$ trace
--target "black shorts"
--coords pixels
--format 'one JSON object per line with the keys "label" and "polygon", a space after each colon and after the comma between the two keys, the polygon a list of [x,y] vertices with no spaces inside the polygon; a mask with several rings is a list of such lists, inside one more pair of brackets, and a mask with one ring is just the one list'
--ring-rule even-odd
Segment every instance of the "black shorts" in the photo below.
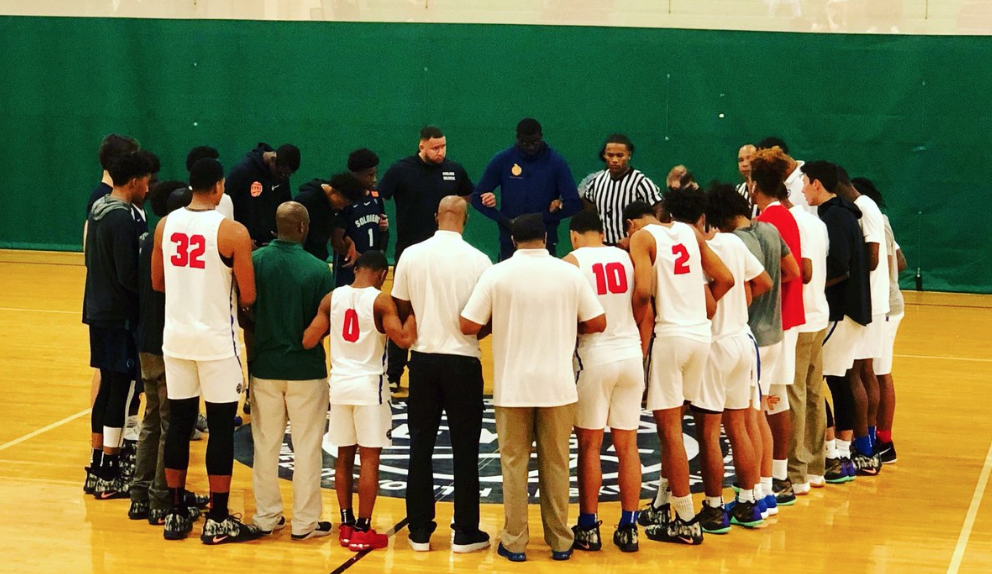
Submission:
{"label": "black shorts", "polygon": [[90,345],[90,367],[134,375],[138,372],[138,355],[134,334],[126,329],[89,326]]}

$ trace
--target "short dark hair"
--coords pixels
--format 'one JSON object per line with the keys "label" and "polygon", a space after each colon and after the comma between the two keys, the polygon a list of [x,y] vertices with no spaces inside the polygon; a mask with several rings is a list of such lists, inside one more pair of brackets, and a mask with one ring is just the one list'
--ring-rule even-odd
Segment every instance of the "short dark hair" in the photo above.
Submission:
{"label": "short dark hair", "polygon": [[176,210],[185,207],[189,205],[192,199],[192,191],[187,185],[171,192],[167,199],[167,213],[171,213]]}
{"label": "short dark hair", "polygon": [[851,179],[846,169],[839,165],[837,167],[837,175],[838,183],[848,185],[852,185]]}
{"label": "short dark hair", "polygon": [[219,159],[219,153],[215,148],[208,146],[197,146],[190,150],[186,157],[185,164],[188,173],[190,172],[194,163],[198,160],[204,158]]}
{"label": "short dark hair", "polygon": [[707,205],[707,195],[696,187],[681,187],[683,188],[669,190],[662,196],[662,208],[675,220],[692,224],[696,223],[701,216],[705,214]]}
{"label": "short dark hair", "polygon": [[438,127],[432,125],[428,125],[423,127],[420,131],[419,138],[422,142],[430,139],[437,139],[445,137],[443,133]]}
{"label": "short dark hair", "polygon": [[169,208],[169,200],[172,193],[178,190],[187,190],[188,188],[185,182],[174,180],[165,181],[159,182],[151,188],[148,194],[148,201],[151,207],[152,212],[159,218],[164,217],[171,211]]}
{"label": "short dark hair", "polygon": [[207,191],[211,189],[220,181],[224,179],[224,171],[220,162],[212,158],[202,158],[194,162],[190,171],[190,186],[194,192],[198,192]]}
{"label": "short dark hair", "polygon": [[789,153],[789,149],[785,141],[778,137],[770,136],[759,141],[755,146],[758,149],[770,149],[774,147],[779,147],[783,152],[787,154]]}
{"label": "short dark hair", "polygon": [[161,163],[159,159],[156,155],[149,151],[145,150],[138,150],[138,154],[143,156],[148,161],[151,174],[156,174],[160,171],[161,167]]}
{"label": "short dark hair", "polygon": [[347,162],[347,169],[352,172],[360,172],[378,166],[379,162],[378,156],[372,151],[366,148],[361,148],[350,153]]}
{"label": "short dark hair", "polygon": [[361,254],[356,260],[354,266],[354,270],[363,269],[367,269],[376,272],[380,272],[388,269],[388,262],[385,256],[382,252],[375,250],[370,250]]}
{"label": "short dark hair", "polygon": [[109,171],[111,165],[114,159],[121,155],[137,151],[140,147],[137,141],[132,138],[113,133],[108,135],[102,140],[98,153],[98,158],[103,169]]}
{"label": "short dark hair", "polygon": [[870,179],[863,177],[857,177],[852,180],[852,183],[860,194],[867,196],[871,199],[880,207],[886,207],[884,199],[881,193]]}
{"label": "short dark hair", "polygon": [[828,192],[835,193],[838,183],[838,167],[834,164],[823,160],[807,161],[800,168],[803,174],[812,182],[818,180]]}
{"label": "short dark hair", "polygon": [[519,121],[516,128],[516,132],[518,136],[527,136],[542,135],[542,126],[535,118],[525,118]]}
{"label": "short dark hair", "polygon": [[620,144],[625,145],[629,154],[633,156],[634,150],[634,145],[627,136],[623,134],[615,133],[607,137],[601,149],[599,159],[605,160],[605,156],[606,148],[608,144]]}
{"label": "short dark hair", "polygon": [[122,186],[137,178],[151,175],[154,166],[149,154],[138,151],[135,151],[116,156],[111,163],[108,171],[115,186]]}
{"label": "short dark hair", "polygon": [[365,196],[367,190],[363,184],[350,172],[342,172],[332,176],[328,184],[337,192],[353,203],[358,201]]}
{"label": "short dark hair", "polygon": [[655,216],[655,212],[652,206],[646,202],[642,201],[636,201],[627,205],[623,210],[622,218],[623,219],[625,227],[628,220],[636,220],[648,215]]}
{"label": "short dark hair", "polygon": [[511,237],[516,242],[540,240],[544,239],[546,234],[546,229],[544,224],[542,215],[538,213],[522,214],[512,220],[511,227]]}
{"label": "short dark hair", "polygon": [[707,225],[721,229],[725,228],[738,216],[750,217],[751,207],[746,199],[730,184],[714,182],[707,191],[707,202],[706,207]]}
{"label": "short dark hair", "polygon": [[285,167],[295,173],[299,169],[301,161],[301,156],[299,148],[291,144],[282,144],[276,151],[276,165],[280,167]]}
{"label": "short dark hair", "polygon": [[603,233],[603,226],[601,218],[594,209],[585,209],[574,215],[571,219],[569,225],[569,230],[579,233],[596,232]]}

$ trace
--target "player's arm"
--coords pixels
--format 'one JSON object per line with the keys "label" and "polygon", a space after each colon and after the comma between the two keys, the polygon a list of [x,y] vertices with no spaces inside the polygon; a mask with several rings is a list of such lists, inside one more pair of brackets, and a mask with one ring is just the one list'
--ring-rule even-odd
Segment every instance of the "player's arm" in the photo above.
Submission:
{"label": "player's arm", "polygon": [[487,273],[483,273],[476,285],[465,307],[462,311],[459,318],[459,325],[461,332],[465,335],[477,335],[480,339],[491,333],[492,303],[491,288]]}
{"label": "player's arm", "polygon": [[573,254],[569,253],[562,259],[563,261],[571,264],[578,268],[579,264],[577,260]]}
{"label": "player's arm", "polygon": [[315,316],[308,327],[304,331],[302,344],[304,349],[312,349],[329,333],[330,325],[329,317],[332,293],[328,293],[321,301]]}
{"label": "player's arm", "polygon": [[234,277],[238,287],[240,307],[245,308],[249,307],[255,302],[256,294],[252,253],[253,247],[252,240],[245,226],[238,222],[225,219],[221,224],[218,235],[218,246],[221,256],[233,258],[233,269]]}
{"label": "player's arm", "polygon": [[766,271],[762,271],[761,274],[747,282],[746,286],[749,291],[750,296],[748,300],[749,306],[752,299],[759,296],[771,290],[773,285],[770,275]]}
{"label": "player's arm", "polygon": [[717,301],[713,298],[712,290],[709,284],[706,284],[704,287],[706,300],[706,304],[707,318],[712,319],[716,312],[717,308]]}
{"label": "player's arm", "polygon": [[792,253],[788,253],[781,258],[781,282],[784,283],[794,280],[802,276],[802,272],[795,258]]}
{"label": "player's arm", "polygon": [[166,216],[159,221],[155,231],[151,264],[151,275],[152,287],[156,291],[165,293],[164,264],[162,241],[167,218]]}
{"label": "player's arm", "polygon": [[865,244],[867,248],[868,260],[868,267],[869,271],[874,271],[877,269],[879,262],[879,242],[866,242]]}
{"label": "player's arm", "polygon": [[392,298],[386,294],[380,293],[377,297],[374,304],[374,311],[378,322],[381,322],[384,333],[399,346],[405,349],[410,347],[416,340],[417,336],[415,315],[410,314],[405,321],[401,321],[397,308]]}
{"label": "player's arm", "polygon": [[898,272],[902,272],[908,267],[908,263],[901,249],[896,249],[897,269]]}
{"label": "player's arm", "polygon": [[809,284],[812,279],[812,262],[810,259],[803,257],[802,262],[801,269],[803,284]]}
{"label": "player's arm", "polygon": [[705,236],[697,229],[693,227],[699,247],[703,269],[707,277],[711,278],[709,285],[714,302],[718,302],[735,284],[735,279],[730,271],[716,253],[711,250],[707,243]]}
{"label": "player's arm", "polygon": [[654,311],[651,303],[653,280],[653,268],[656,245],[653,236],[648,232],[641,230],[632,235],[630,241],[630,253],[632,262],[634,266],[634,289],[632,299],[632,305],[635,320],[640,327],[640,331],[642,343],[642,351],[646,354],[650,343],[651,329],[644,327],[654,323]]}

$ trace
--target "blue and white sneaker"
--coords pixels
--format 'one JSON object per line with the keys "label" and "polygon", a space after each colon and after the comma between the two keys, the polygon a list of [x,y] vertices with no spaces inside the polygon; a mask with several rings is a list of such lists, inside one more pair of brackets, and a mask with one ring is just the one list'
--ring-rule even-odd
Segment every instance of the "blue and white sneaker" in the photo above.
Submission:
{"label": "blue and white sneaker", "polygon": [[779,513],[777,500],[774,494],[768,494],[763,498],[767,511],[768,516],[775,516]]}

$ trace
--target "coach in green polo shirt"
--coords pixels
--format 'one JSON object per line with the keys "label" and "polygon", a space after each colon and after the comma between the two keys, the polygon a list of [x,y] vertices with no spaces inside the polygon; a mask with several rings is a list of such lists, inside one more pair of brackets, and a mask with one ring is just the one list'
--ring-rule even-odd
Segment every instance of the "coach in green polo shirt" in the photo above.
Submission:
{"label": "coach in green polo shirt", "polygon": [[255,523],[267,533],[286,525],[278,480],[278,459],[285,432],[287,413],[291,423],[295,462],[293,488],[292,539],[301,540],[330,534],[332,523],[321,520],[322,511],[320,485],[322,463],[321,446],[328,408],[327,366],[323,344],[306,351],[302,346],[303,333],[317,311],[323,297],[332,290],[333,282],[328,265],[303,250],[302,245],[309,230],[309,216],[305,207],[297,202],[285,202],[276,211],[277,239],[253,253],[257,295],[254,310],[255,333],[251,388],[254,464],[253,473],[256,508]]}

